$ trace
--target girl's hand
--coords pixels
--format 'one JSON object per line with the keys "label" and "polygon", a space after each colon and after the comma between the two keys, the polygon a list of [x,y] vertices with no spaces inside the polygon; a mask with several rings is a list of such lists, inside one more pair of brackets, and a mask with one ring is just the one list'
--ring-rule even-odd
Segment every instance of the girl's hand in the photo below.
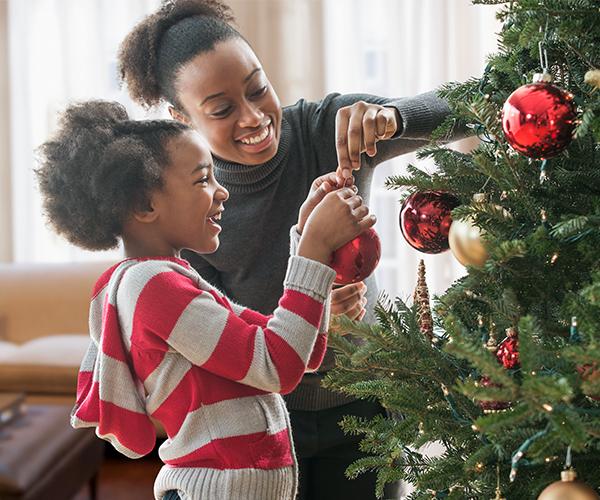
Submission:
{"label": "girl's hand", "polygon": [[307,220],[304,229],[298,248],[298,255],[313,259],[328,265],[333,252],[368,228],[375,224],[376,218],[363,203],[362,198],[356,194],[354,185],[352,189],[347,187],[327,193],[323,198],[321,202],[316,205]]}
{"label": "girl's hand", "polygon": [[[308,196],[300,208],[297,226],[297,230],[299,234],[302,234],[306,221],[316,206],[324,197],[328,193],[338,188],[343,186],[343,183],[338,185],[336,172],[331,172],[316,178],[312,184]],[[350,177],[346,182],[346,186],[351,187],[354,181],[353,177]]]}
{"label": "girl's hand", "polygon": [[349,106],[338,109],[336,116],[336,146],[338,161],[337,178],[342,180],[352,175],[352,171],[360,169],[360,153],[365,151],[371,157],[377,153],[376,141],[388,139],[394,135],[398,129],[398,125],[401,121],[398,111],[394,108],[359,101]]}
{"label": "girl's hand", "polygon": [[331,314],[337,316],[345,314],[349,319],[358,321],[362,319],[366,312],[365,308],[367,301],[365,294],[368,287],[362,282],[347,285],[337,288],[332,291],[331,306]]}

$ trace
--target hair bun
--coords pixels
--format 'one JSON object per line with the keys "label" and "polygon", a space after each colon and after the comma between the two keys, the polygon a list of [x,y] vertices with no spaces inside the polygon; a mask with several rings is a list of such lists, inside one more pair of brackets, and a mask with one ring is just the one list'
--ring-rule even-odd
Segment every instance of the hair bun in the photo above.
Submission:
{"label": "hair bun", "polygon": [[86,102],[73,104],[68,107],[62,116],[61,122],[63,126],[86,129],[113,128],[116,124],[129,121],[129,117],[125,108],[119,103],[100,100],[96,100]]}

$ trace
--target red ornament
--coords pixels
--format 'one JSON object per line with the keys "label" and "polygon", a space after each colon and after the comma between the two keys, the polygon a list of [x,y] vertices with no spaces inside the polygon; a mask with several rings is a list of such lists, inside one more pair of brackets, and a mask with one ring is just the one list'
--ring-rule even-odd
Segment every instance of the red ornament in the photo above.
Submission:
{"label": "red ornament", "polygon": [[513,369],[519,365],[518,338],[515,329],[509,328],[507,331],[507,338],[500,343],[496,351],[496,357],[501,364],[507,369]]}
{"label": "red ornament", "polygon": [[412,193],[404,202],[400,214],[400,225],[404,238],[414,248],[424,253],[435,254],[448,250],[449,246],[448,235],[451,223],[451,210],[459,205],[459,200],[450,193],[442,191],[424,191]]}
{"label": "red ornament", "polygon": [[[596,381],[600,376],[600,371],[597,363],[582,365],[577,367],[577,370],[581,376],[582,379],[587,382],[588,380],[589,382]],[[588,395],[588,397],[596,401],[600,401],[600,395]]]}
{"label": "red ornament", "polygon": [[344,285],[362,281],[374,271],[380,259],[381,253],[381,246],[379,238],[376,232],[372,227],[368,229],[352,240],[341,247],[333,253],[332,259],[330,265],[336,272],[335,284]]}
{"label": "red ornament", "polygon": [[575,126],[576,111],[572,94],[546,82],[540,82],[521,86],[510,95],[503,106],[502,115],[502,126],[506,139],[513,148],[528,157],[539,159],[556,156],[568,146],[572,139]]}
{"label": "red ornament", "polygon": [[[504,410],[510,407],[511,403],[507,401],[488,401],[480,400],[479,405],[483,411],[487,413]],[[493,382],[487,377],[483,376],[479,382],[480,385],[484,387],[502,387],[501,385]]]}

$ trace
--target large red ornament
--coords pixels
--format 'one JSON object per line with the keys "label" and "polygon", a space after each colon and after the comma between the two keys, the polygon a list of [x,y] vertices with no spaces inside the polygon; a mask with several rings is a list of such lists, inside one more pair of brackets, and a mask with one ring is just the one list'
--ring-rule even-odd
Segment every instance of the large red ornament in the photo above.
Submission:
{"label": "large red ornament", "polygon": [[380,259],[381,253],[381,246],[379,238],[376,232],[372,227],[368,229],[352,240],[334,252],[332,258],[330,265],[336,272],[335,284],[344,285],[362,281],[374,271]]}
{"label": "large red ornament", "polygon": [[435,254],[445,251],[449,248],[448,233],[452,222],[451,211],[459,204],[459,200],[450,193],[442,191],[423,191],[413,193],[404,202],[400,214],[400,225],[403,236],[412,247],[424,253]]}
{"label": "large red ornament", "polygon": [[539,159],[556,156],[568,146],[572,139],[575,126],[576,112],[572,94],[546,82],[540,82],[521,86],[510,95],[504,104],[502,112],[502,126],[506,139],[513,148],[528,157]]}

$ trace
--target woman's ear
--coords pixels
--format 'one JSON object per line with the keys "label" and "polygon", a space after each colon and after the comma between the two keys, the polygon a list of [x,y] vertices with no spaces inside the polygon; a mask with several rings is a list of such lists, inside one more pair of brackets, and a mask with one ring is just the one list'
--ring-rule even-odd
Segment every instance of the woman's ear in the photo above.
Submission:
{"label": "woman's ear", "polygon": [[169,105],[168,110],[170,114],[173,119],[182,123],[189,126],[191,125],[191,121],[190,120],[185,114],[179,111],[174,107]]}

